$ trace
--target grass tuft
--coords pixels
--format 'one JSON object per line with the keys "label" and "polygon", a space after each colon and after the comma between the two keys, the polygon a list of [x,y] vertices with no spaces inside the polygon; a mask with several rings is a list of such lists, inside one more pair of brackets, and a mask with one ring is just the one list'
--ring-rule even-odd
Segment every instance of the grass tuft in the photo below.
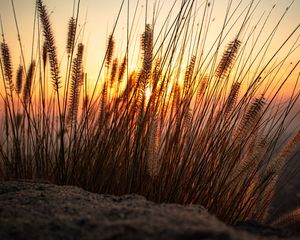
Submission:
{"label": "grass tuft", "polygon": [[[278,178],[300,142],[299,132],[290,138],[286,137],[292,120],[297,118],[298,114],[294,114],[300,94],[298,90],[299,75],[295,77],[300,61],[287,64],[299,46],[299,25],[294,29],[270,56],[270,49],[280,25],[288,10],[284,12],[269,34],[264,37],[270,16],[262,16],[253,23],[256,6],[253,1],[246,6],[238,5],[233,8],[232,1],[229,1],[223,26],[214,41],[209,41],[209,34],[212,29],[214,4],[197,5],[195,0],[182,1],[178,11],[172,8],[167,16],[159,22],[159,7],[154,9],[151,25],[146,14],[141,34],[134,32],[141,24],[128,16],[126,46],[119,45],[115,26],[107,39],[105,54],[96,80],[85,72],[86,66],[84,36],[85,24],[79,29],[79,0],[76,17],[74,12],[68,23],[66,52],[60,61],[50,18],[48,11],[42,0],[36,0],[37,14],[34,28],[38,34],[33,34],[30,66],[26,70],[25,57],[17,70],[15,88],[13,82],[13,66],[9,49],[3,38],[1,45],[1,76],[5,87],[1,93],[4,108],[0,125],[0,180],[23,178],[35,179],[43,178],[58,184],[76,185],[93,192],[116,195],[138,193],[155,202],[173,202],[183,204],[201,204],[222,220],[229,224],[249,219],[265,222],[272,218],[269,208],[277,191]],[[294,88],[289,97],[283,100],[281,97],[289,80]],[[123,9],[122,3],[116,24]],[[229,42],[230,36],[239,36]],[[218,51],[225,46],[224,53]],[[285,217],[277,223],[285,222]],[[22,47],[22,38],[19,42]]]}

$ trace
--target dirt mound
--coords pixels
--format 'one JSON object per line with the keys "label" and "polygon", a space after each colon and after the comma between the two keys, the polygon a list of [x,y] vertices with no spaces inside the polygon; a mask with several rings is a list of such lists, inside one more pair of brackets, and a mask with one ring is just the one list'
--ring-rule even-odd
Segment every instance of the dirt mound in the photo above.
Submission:
{"label": "dirt mound", "polygon": [[221,240],[242,239],[276,239],[275,235],[270,238],[255,235],[227,226],[209,213],[201,206],[197,205],[185,206],[174,204],[155,204],[138,195],[127,195],[119,197],[108,195],[93,194],[74,186],[58,186],[50,184],[20,181],[16,182],[6,182],[0,183],[0,239],[71,239],[141,239],[216,239]]}

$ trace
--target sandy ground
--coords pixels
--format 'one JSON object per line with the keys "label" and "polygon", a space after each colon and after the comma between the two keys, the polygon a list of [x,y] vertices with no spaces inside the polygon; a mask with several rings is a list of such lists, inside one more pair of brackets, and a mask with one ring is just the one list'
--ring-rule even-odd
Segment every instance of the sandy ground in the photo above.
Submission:
{"label": "sandy ground", "polygon": [[[240,225],[240,228],[249,230],[243,231],[226,225],[210,214],[201,206],[197,205],[185,206],[174,204],[155,204],[138,195],[127,195],[119,197],[106,195],[93,194],[76,187],[68,186],[57,186],[52,184],[19,181],[15,182],[0,182],[0,239],[6,240],[17,239],[56,239],[126,239],[130,240],[141,239],[183,239],[208,239],[228,240],[261,239],[300,239],[300,237],[292,236],[290,232],[277,231],[249,225]],[[278,238],[279,234],[285,238]],[[249,231],[256,234],[250,234]]]}

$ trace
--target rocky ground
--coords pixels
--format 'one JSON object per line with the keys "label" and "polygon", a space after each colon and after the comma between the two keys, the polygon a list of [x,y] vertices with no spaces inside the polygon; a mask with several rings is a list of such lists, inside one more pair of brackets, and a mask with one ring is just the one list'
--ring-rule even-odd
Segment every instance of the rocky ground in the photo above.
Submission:
{"label": "rocky ground", "polygon": [[17,239],[41,239],[46,240],[67,239],[126,239],[130,240],[141,239],[161,239],[165,240],[172,239],[176,240],[203,239],[233,240],[256,239],[300,239],[295,233],[285,230],[278,230],[258,225],[254,223],[243,223],[234,228],[226,225],[210,214],[202,207],[198,205],[185,206],[173,204],[155,204],[138,195],[128,195],[120,197],[89,193],[77,187],[67,186],[58,186],[50,184],[20,181],[16,182],[0,182],[0,239],[6,240]]}

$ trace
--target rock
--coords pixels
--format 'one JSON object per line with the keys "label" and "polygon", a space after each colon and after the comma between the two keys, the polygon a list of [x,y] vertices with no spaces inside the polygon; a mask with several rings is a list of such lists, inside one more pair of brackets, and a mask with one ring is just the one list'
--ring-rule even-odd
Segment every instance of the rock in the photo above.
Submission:
{"label": "rock", "polygon": [[282,238],[289,237],[299,234],[291,229],[286,229],[276,228],[274,227],[261,224],[253,220],[249,220],[249,221],[242,222],[238,222],[235,226],[236,229],[244,230],[254,234],[259,234],[259,235],[272,237],[273,236],[277,236]]}
{"label": "rock", "polygon": [[[47,183],[24,181],[17,181],[0,183],[0,239],[10,240],[15,239],[39,239],[48,240],[64,239],[68,240],[85,239],[126,239],[130,240],[141,239],[185,240],[200,239],[236,240],[253,239],[278,239],[274,234],[270,238],[251,234],[245,231],[238,230],[226,225],[210,214],[202,206],[196,205],[185,206],[174,204],[156,204],[147,200],[143,197],[136,195],[117,196],[94,194],[72,186],[58,186]],[[284,239],[298,239],[294,237]]]}

